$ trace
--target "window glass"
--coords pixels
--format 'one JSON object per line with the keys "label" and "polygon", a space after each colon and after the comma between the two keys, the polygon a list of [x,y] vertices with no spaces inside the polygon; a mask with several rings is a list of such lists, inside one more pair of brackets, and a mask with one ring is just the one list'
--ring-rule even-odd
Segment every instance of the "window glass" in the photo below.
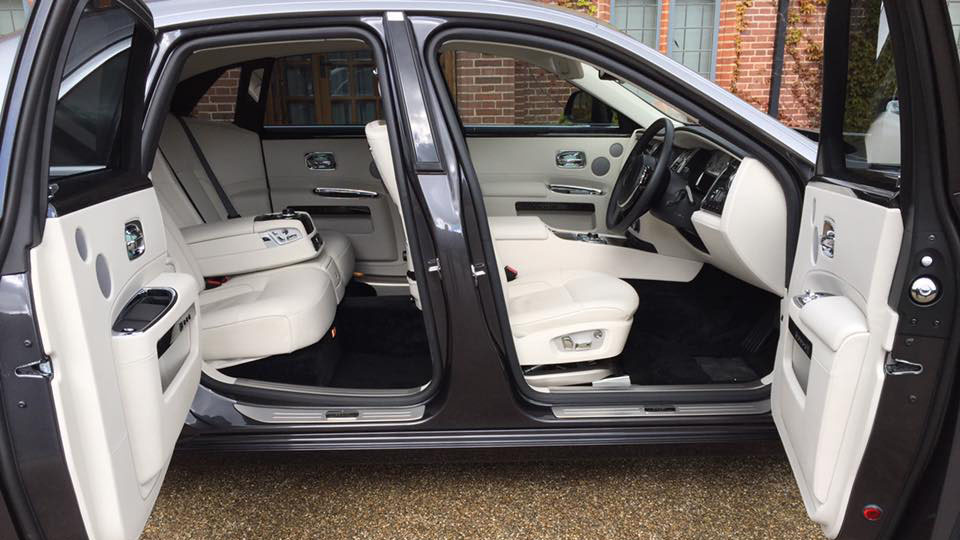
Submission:
{"label": "window glass", "polygon": [[958,51],[960,51],[960,0],[947,0],[948,10],[954,37],[954,41],[957,45]]}
{"label": "window glass", "polygon": [[674,0],[671,4],[670,23],[671,29],[668,46],[671,58],[707,78],[712,78],[714,45],[716,37],[717,13],[715,0]]}
{"label": "window glass", "polygon": [[591,127],[618,128],[621,115],[601,101],[555,73],[519,58],[470,50],[449,50],[441,55],[440,60],[447,84],[452,94],[463,124],[474,126],[494,125]]}
{"label": "window glass", "polygon": [[659,25],[659,16],[660,8],[658,0],[615,0],[613,5],[612,22],[617,28],[646,45],[653,48],[657,48],[657,36]]}
{"label": "window glass", "polygon": [[[51,155],[51,175],[61,176],[109,166],[116,145],[129,57],[129,39],[133,29],[134,21],[128,12],[121,8],[98,9],[92,2],[85,8],[68,55],[68,68],[73,67],[70,71],[66,71],[59,90],[60,97],[55,109]],[[118,24],[113,28],[124,28],[124,32],[98,33],[92,29],[102,28],[105,21]],[[93,39],[93,35],[99,35],[101,40]]]}
{"label": "window glass", "polygon": [[269,90],[265,125],[363,125],[382,116],[382,105],[379,97],[375,63],[370,49],[353,50],[291,56],[278,59],[275,64]]}
{"label": "window glass", "polygon": [[861,0],[852,2],[850,22],[847,91],[843,127],[844,139],[848,146],[847,160],[849,168],[900,168],[900,108],[892,47],[889,37],[890,33],[881,0]]}

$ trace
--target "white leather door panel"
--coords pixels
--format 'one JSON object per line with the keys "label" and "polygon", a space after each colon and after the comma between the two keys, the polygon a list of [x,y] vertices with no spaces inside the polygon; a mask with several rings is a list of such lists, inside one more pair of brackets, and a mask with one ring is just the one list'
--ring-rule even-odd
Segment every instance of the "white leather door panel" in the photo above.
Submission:
{"label": "white leather door panel", "polygon": [[[42,242],[31,252],[32,286],[45,353],[51,358],[54,375],[51,382],[65,454],[90,538],[137,538],[148,517],[199,382],[200,368],[197,309],[199,285],[191,274],[178,272],[168,261],[163,221],[153,188],[130,193],[62,216],[47,218]],[[130,257],[126,241],[137,236],[126,228],[135,222],[142,232],[143,254]],[[157,294],[146,304],[140,304],[132,314],[126,308],[144,294]]]}
{"label": "white leather door panel", "polygon": [[[274,208],[279,209],[289,206],[311,212],[318,229],[331,229],[346,233],[355,249],[357,270],[368,274],[394,276],[405,275],[406,268],[403,258],[402,230],[398,211],[391,202],[381,180],[373,175],[371,169],[372,158],[366,140],[362,138],[331,138],[327,139],[289,139],[279,140],[265,139],[263,143],[264,155]],[[308,168],[305,156],[314,152],[332,153],[335,161],[335,168],[319,170]],[[316,188],[355,190],[353,196],[349,190],[337,196],[318,194]],[[363,192],[369,192],[377,196],[363,196]]]}
{"label": "white leather door panel", "polygon": [[839,532],[846,506],[870,433],[881,391],[886,356],[892,347],[898,316],[887,302],[903,235],[903,223],[899,209],[884,207],[858,198],[851,190],[823,183],[811,183],[806,187],[798,245],[788,295],[783,301],[780,345],[774,373],[771,409],[809,514],[831,538]]}
{"label": "white leather door panel", "polygon": [[[535,215],[541,218],[547,225],[561,229],[588,232],[606,233],[605,214],[611,190],[632,147],[634,139],[627,137],[612,137],[592,135],[574,136],[504,137],[468,137],[467,142],[483,193],[485,206],[489,216]],[[579,150],[585,154],[585,161],[582,168],[562,168],[557,165],[557,153]],[[597,190],[600,194],[581,194],[559,193],[550,189],[550,185]],[[565,209],[560,205],[581,205]]]}

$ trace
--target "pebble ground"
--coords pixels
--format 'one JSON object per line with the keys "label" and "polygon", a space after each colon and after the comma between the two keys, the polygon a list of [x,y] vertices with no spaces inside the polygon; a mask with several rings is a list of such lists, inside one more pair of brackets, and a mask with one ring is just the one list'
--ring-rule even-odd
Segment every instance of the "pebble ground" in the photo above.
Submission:
{"label": "pebble ground", "polygon": [[577,449],[544,451],[500,450],[488,454],[456,451],[415,454],[261,454],[180,454],[175,458],[142,538],[146,540],[215,539],[658,539],[822,539],[818,529],[807,520],[792,474],[780,449],[720,451],[660,448],[656,450]]}

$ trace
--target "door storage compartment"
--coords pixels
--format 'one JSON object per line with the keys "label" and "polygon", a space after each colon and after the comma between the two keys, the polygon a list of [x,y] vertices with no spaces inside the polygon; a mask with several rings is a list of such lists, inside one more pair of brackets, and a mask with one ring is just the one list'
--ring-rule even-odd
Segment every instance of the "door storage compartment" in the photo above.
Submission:
{"label": "door storage compartment", "polygon": [[193,398],[200,376],[199,328],[197,318],[198,285],[191,275],[177,273],[163,273],[144,285],[124,306],[115,319],[112,341],[120,393],[126,411],[124,416],[138,481],[143,489],[147,489],[152,481],[162,470],[174,446]]}

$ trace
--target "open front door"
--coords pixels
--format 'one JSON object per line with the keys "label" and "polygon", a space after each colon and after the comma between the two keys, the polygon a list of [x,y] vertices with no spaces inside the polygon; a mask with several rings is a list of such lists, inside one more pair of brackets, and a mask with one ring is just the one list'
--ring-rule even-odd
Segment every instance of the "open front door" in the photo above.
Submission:
{"label": "open front door", "polygon": [[[148,10],[136,0],[63,2],[38,2],[21,46],[21,62],[12,77],[6,117],[4,151],[12,152],[2,222],[4,286],[19,283],[22,289],[5,288],[3,310],[34,316],[33,337],[5,335],[3,355],[31,353],[35,359],[4,367],[3,392],[24,395],[16,406],[4,399],[8,433],[19,453],[23,494],[35,516],[16,515],[20,537],[97,538],[138,538],[153,506],[200,377],[197,306],[200,283],[170,262],[158,201],[141,162],[144,83],[155,36]],[[22,444],[39,435],[14,429],[27,418],[44,421],[43,410],[53,425],[43,436],[59,443],[60,448]],[[47,473],[46,481],[69,478],[56,501],[29,484]],[[47,462],[62,462],[67,474],[55,477],[29,457],[39,452]],[[35,384],[32,396],[20,390],[27,384]]]}
{"label": "open front door", "polygon": [[936,79],[956,72],[956,48],[934,54],[932,43],[951,34],[944,1],[831,0],[828,6],[825,37],[822,119],[817,174],[806,186],[798,243],[787,296],[783,301],[780,348],[775,368],[772,396],[772,412],[810,517],[821,525],[827,537],[870,538],[893,535],[919,471],[926,465],[931,438],[939,428],[945,385],[952,381],[953,359],[947,360],[955,321],[956,231],[948,194],[958,190],[948,186],[949,160],[943,152],[953,118],[943,118],[945,111],[955,110],[957,95],[941,94]]}

